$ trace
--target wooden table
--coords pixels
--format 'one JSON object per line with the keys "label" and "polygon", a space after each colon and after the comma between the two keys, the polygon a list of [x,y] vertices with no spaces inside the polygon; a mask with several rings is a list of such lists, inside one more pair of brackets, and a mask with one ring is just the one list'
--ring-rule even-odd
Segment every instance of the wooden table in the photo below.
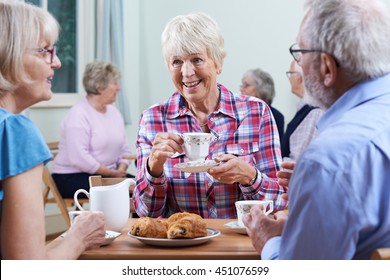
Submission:
{"label": "wooden table", "polygon": [[127,235],[131,227],[132,222],[136,219],[130,218],[128,223],[122,231],[122,235],[115,239],[111,244],[95,249],[87,251],[79,257],[82,259],[98,259],[105,260],[109,259],[124,260],[152,260],[163,259],[167,260],[174,259],[189,259],[193,260],[202,259],[212,259],[221,260],[228,259],[237,260],[252,259],[257,260],[260,258],[258,253],[253,248],[250,238],[246,235],[239,234],[228,228],[224,228],[224,224],[235,220],[227,219],[206,219],[207,227],[220,230],[221,234],[205,243],[193,246],[183,247],[161,247],[146,245],[138,240]]}

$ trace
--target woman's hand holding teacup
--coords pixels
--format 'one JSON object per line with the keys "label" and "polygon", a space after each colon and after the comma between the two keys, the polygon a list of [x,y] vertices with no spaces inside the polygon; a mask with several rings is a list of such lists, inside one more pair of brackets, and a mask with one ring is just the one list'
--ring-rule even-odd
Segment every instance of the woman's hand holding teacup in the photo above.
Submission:
{"label": "woman's hand holding teacup", "polygon": [[257,170],[254,167],[235,156],[230,154],[224,154],[213,159],[217,162],[222,163],[217,166],[211,168],[208,171],[209,174],[219,181],[228,184],[232,184],[237,182],[243,185],[248,184],[256,175]]}
{"label": "woman's hand holding teacup", "polygon": [[149,172],[152,176],[157,177],[161,175],[163,171],[163,166],[167,159],[172,156],[177,152],[182,153],[183,151],[182,145],[183,141],[179,134],[172,133],[168,133],[162,132],[164,133],[157,133],[155,138],[153,142],[153,146],[148,160],[148,164]]}

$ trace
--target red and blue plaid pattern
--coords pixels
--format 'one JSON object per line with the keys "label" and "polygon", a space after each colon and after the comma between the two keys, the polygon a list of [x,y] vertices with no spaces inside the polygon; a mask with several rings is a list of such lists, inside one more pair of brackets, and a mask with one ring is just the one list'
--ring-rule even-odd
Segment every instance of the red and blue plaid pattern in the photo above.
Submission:
{"label": "red and blue plaid pattern", "polygon": [[280,169],[281,157],[279,138],[276,125],[269,107],[260,99],[234,94],[219,84],[220,94],[220,105],[208,118],[208,125],[215,139],[210,145],[208,160],[223,154],[232,154],[256,167],[258,171],[257,181],[250,187],[246,187],[238,183],[230,184],[221,183],[205,172],[199,173],[188,173],[175,169],[173,165],[190,160],[184,154],[167,160],[164,166],[164,174],[158,178],[152,177],[147,170],[147,161],[152,148],[152,143],[157,133],[162,132],[182,133],[187,132],[202,132],[197,120],[188,108],[184,99],[179,92],[175,92],[167,101],[153,106],[143,112],[140,122],[137,144],[137,185],[134,192],[134,199],[137,212],[140,216],[167,217],[176,212],[186,211],[198,214],[205,218],[236,218],[235,201],[240,200],[274,200],[274,207],[278,209],[284,206],[280,195],[287,191],[277,183],[276,172]]}

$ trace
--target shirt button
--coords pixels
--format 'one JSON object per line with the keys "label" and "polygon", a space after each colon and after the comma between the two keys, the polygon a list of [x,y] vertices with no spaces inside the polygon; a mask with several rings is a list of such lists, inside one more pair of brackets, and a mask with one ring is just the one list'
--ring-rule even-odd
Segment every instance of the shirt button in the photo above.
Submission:
{"label": "shirt button", "polygon": [[245,150],[243,149],[241,149],[241,153],[244,154]]}

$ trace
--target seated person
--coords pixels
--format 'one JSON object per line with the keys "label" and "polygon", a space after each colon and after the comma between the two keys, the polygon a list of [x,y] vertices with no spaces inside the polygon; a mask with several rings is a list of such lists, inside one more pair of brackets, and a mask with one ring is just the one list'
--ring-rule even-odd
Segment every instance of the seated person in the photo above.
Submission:
{"label": "seated person", "polygon": [[115,102],[117,93],[120,89],[119,80],[120,74],[116,66],[110,63],[97,61],[87,64],[84,74],[83,82],[87,95],[79,103],[72,107],[62,123],[59,150],[52,167],[52,175],[62,196],[68,198],[72,198],[76,190],[81,188],[89,190],[89,175],[101,175],[105,177],[126,177],[135,178],[126,172],[130,161],[122,157],[132,153],[126,138],[124,120],[118,109],[111,104]]}
{"label": "seated person", "polygon": [[1,259],[33,259],[37,260],[50,259],[76,259],[86,250],[100,246],[105,240],[105,226],[103,214],[85,211],[77,218],[68,230],[66,235],[55,245],[45,242],[45,215],[42,197],[42,174],[44,164],[51,159],[51,154],[39,130],[33,122],[21,112],[41,101],[47,101],[52,97],[51,82],[55,70],[61,67],[61,63],[56,54],[55,47],[59,32],[59,25],[53,16],[45,10],[19,1],[0,1],[0,116],[0,213]]}
{"label": "seated person", "polygon": [[280,142],[282,141],[284,134],[284,117],[282,113],[273,107],[271,105],[275,96],[275,91],[274,82],[272,76],[268,73],[258,68],[249,70],[242,76],[242,83],[240,87],[240,90],[242,94],[256,97],[265,101],[270,108],[273,115],[275,119],[279,135]]}
{"label": "seated person", "polygon": [[[205,14],[197,13],[173,18],[166,27],[162,35],[163,54],[173,82],[177,89],[167,101],[151,107],[142,113],[137,143],[138,162],[137,167],[137,184],[134,190],[135,207],[139,216],[160,217],[167,217],[176,212],[188,212],[197,214],[205,218],[236,218],[235,200],[274,200],[276,209],[284,207],[281,196],[286,190],[277,184],[276,173],[280,168],[281,156],[275,122],[270,110],[264,101],[239,94],[235,94],[217,82],[217,76],[221,73],[225,54],[223,38],[215,21]],[[206,172],[194,173],[183,172],[175,168],[175,164],[189,161],[182,148],[183,140],[179,134],[187,132],[200,132],[211,133],[216,139],[210,143],[209,152],[205,158],[223,162],[218,166],[213,167]]]}
{"label": "seated person", "polygon": [[281,142],[282,156],[290,159],[296,161],[309,144],[315,137],[317,133],[316,125],[318,121],[324,113],[323,109],[306,104],[303,100],[305,92],[304,81],[303,83],[302,71],[299,65],[293,60],[290,65],[290,69],[287,73],[291,86],[291,92],[301,99],[297,107],[297,111],[295,115],[288,125],[283,139]]}

